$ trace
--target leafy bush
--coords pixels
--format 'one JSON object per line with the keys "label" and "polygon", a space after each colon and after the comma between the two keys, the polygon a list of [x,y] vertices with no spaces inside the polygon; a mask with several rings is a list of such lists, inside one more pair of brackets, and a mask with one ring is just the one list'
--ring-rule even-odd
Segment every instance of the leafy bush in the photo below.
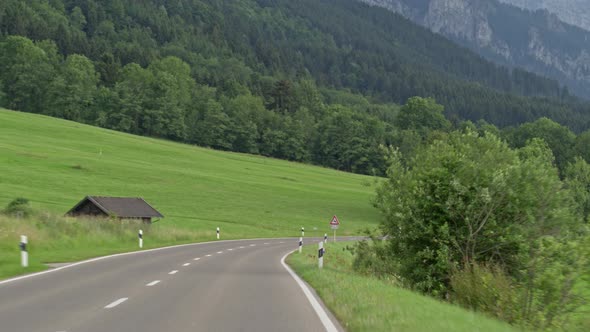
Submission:
{"label": "leafy bush", "polygon": [[590,237],[586,236],[570,238],[566,237],[559,239],[549,235],[538,240],[531,246],[530,259],[520,278],[509,277],[498,265],[485,265],[474,263],[454,272],[450,281],[452,292],[451,300],[464,307],[489,314],[505,321],[535,330],[583,330],[579,325],[588,324],[588,321],[571,319],[576,316],[583,313],[583,308],[588,302],[583,286],[587,284],[590,273]]}
{"label": "leafy bush", "polygon": [[481,136],[469,131],[465,133],[455,132],[448,137],[418,151],[414,158],[404,166],[398,153],[393,154],[387,180],[378,188],[375,204],[384,214],[383,230],[391,237],[388,241],[386,259],[396,261],[400,268],[399,274],[418,290],[442,297],[447,293],[452,271],[468,264],[485,262],[501,263],[507,275],[517,277],[527,265],[532,242],[546,234],[558,234],[574,222],[571,195],[565,190],[554,165],[551,152],[542,141],[534,140],[521,150],[513,150],[504,142],[492,135]]}
{"label": "leafy bush", "polygon": [[386,259],[387,254],[386,241],[377,238],[372,234],[366,234],[369,235],[369,240],[358,241],[354,246],[347,246],[347,248],[354,255],[353,268],[358,272],[364,274],[378,277],[393,276],[400,281],[402,280],[395,274],[398,269],[391,260]]}
{"label": "leafy bush", "polygon": [[504,272],[498,265],[482,265],[475,263],[454,272],[450,280],[451,290],[451,301],[456,303],[462,306],[473,310],[487,313],[493,316],[508,322],[513,323],[519,320],[518,299],[519,295],[513,281]]}
{"label": "leafy bush", "polygon": [[530,253],[530,259],[526,270],[520,282],[524,295],[521,307],[523,323],[536,330],[541,330],[545,329],[554,330],[560,329],[569,330],[568,325],[573,315],[579,314],[584,305],[588,305],[588,298],[587,289],[583,289],[580,285],[587,287],[590,276],[590,236],[586,235],[581,236],[577,235],[567,237],[557,238],[553,236],[546,236],[537,241]]}
{"label": "leafy bush", "polygon": [[19,197],[15,199],[8,204],[4,210],[4,213],[8,215],[13,215],[19,217],[28,217],[33,213],[32,208],[28,199]]}

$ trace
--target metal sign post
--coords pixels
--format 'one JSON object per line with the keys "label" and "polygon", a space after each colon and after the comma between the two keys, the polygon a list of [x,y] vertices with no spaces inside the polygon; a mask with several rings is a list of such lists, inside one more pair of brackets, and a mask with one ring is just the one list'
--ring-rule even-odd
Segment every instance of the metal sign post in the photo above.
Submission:
{"label": "metal sign post", "polygon": [[330,225],[334,232],[333,235],[334,242],[336,242],[336,231],[339,227],[340,223],[336,215],[334,215],[330,223]]}

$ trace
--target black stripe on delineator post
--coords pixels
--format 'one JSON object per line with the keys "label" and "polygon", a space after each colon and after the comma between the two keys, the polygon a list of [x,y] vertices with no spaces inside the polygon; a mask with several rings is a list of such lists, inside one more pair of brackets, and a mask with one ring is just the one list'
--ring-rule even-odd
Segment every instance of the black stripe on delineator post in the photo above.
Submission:
{"label": "black stripe on delineator post", "polygon": [[323,263],[324,249],[323,245],[324,243],[320,241],[319,243],[318,258],[318,266],[321,270],[323,267]]}

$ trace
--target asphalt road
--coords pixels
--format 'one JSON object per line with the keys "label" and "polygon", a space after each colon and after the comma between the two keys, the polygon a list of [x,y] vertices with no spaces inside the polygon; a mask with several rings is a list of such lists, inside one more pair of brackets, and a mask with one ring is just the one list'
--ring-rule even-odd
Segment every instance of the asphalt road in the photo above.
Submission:
{"label": "asphalt road", "polygon": [[183,246],[119,255],[63,268],[47,273],[0,283],[0,332],[80,332],[131,331],[135,332],[196,331],[333,331],[342,329],[321,303],[313,305],[314,292],[305,291],[282,263],[282,258],[289,252],[297,248],[297,239],[256,240],[224,241]]}

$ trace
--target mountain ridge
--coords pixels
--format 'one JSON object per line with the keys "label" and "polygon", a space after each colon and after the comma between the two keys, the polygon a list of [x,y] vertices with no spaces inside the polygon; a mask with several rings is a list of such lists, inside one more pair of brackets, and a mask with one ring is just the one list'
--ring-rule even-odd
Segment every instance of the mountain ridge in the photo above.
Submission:
{"label": "mountain ridge", "polygon": [[561,20],[569,24],[577,26],[586,30],[590,31],[590,3],[586,0],[500,0],[498,1],[513,5],[517,7],[534,11],[539,10],[546,10],[557,15]]}
{"label": "mountain ridge", "polygon": [[382,7],[402,15],[408,19],[475,51],[486,58],[499,64],[511,67],[519,67],[537,74],[559,80],[579,96],[590,98],[590,32],[563,22],[554,14],[544,11],[531,12],[506,4],[495,1],[471,0],[425,0],[417,1],[403,0],[359,0],[370,5]]}

